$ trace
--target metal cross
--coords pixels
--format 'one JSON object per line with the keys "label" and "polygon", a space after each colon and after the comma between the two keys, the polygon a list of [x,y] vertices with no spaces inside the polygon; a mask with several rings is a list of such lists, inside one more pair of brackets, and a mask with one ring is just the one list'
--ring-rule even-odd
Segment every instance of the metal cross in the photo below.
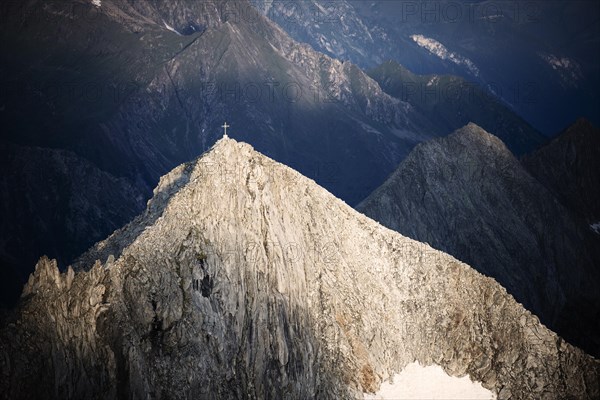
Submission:
{"label": "metal cross", "polygon": [[223,126],[221,127],[224,128],[224,137],[227,137],[227,128],[231,127],[225,122]]}

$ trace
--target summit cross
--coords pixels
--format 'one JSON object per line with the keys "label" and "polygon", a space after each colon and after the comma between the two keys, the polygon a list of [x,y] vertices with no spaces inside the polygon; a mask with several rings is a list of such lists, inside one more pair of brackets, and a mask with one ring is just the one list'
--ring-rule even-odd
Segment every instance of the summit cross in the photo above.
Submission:
{"label": "summit cross", "polygon": [[231,127],[225,122],[223,126],[221,127],[224,128],[224,137],[226,138],[228,137],[227,132],[227,128]]}

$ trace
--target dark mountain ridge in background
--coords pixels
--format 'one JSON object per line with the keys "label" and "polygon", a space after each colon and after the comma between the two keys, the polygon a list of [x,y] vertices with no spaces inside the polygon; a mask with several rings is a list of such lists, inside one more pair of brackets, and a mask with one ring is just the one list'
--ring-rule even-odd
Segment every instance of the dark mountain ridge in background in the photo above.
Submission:
{"label": "dark mountain ridge in background", "polygon": [[444,0],[431,2],[342,0],[333,2],[324,0],[305,0],[294,2],[262,0],[252,0],[255,6],[284,29],[296,40],[308,43],[316,49],[333,57],[350,61],[364,68],[371,69],[391,58],[416,74],[457,75],[484,88],[514,110],[544,134],[550,135],[582,115],[600,126],[600,103],[597,94],[600,88],[600,3],[586,0],[565,1],[559,0],[522,2],[518,1],[466,1]]}
{"label": "dark mountain ridge in background", "polygon": [[394,61],[388,61],[367,72],[379,84],[385,92],[397,98],[411,103],[415,108],[449,133],[472,122],[492,132],[502,140],[514,154],[519,155],[527,153],[543,144],[545,140],[543,136],[520,117],[514,113],[509,111],[501,101],[477,85],[457,76],[447,75],[416,75]]}
{"label": "dark mountain ridge in background", "polygon": [[117,228],[144,208],[144,195],[127,179],[115,177],[98,169],[95,165],[71,152],[63,150],[12,145],[0,143],[0,172],[0,216],[1,245],[0,292],[1,304],[10,305],[18,298],[30,271],[28,266],[37,254],[52,253],[64,266],[81,253],[83,246],[89,246]]}
{"label": "dark mountain ridge in background", "polygon": [[[32,0],[21,2],[6,2],[1,5],[0,41],[5,49],[1,55],[0,123],[4,126],[1,141],[24,147],[66,150],[102,171],[109,180],[124,179],[147,200],[159,177],[175,166],[201,154],[223,133],[219,127],[227,120],[232,126],[231,135],[253,144],[258,149],[314,179],[350,204],[356,204],[378,186],[418,142],[449,133],[454,121],[441,121],[409,102],[390,95],[354,64],[335,60],[291,39],[284,31],[262,16],[247,1],[123,1],[105,0],[95,3],[80,0],[51,2]],[[42,250],[68,264],[77,251],[83,252],[97,239],[97,235],[69,239],[57,235],[49,242],[50,225],[36,224],[43,212],[16,201],[9,212],[21,216],[24,226],[34,227],[27,232],[11,224],[2,225],[2,262],[26,277]],[[518,154],[537,145],[540,135],[506,108],[496,107],[496,111],[513,124],[505,132],[522,139],[514,149]],[[68,221],[82,217],[77,211],[59,206],[69,191],[48,200],[55,220]],[[140,205],[125,210],[100,229],[103,236],[135,217]],[[88,208],[116,207],[83,192]],[[40,158],[24,160],[32,171],[47,169]],[[464,109],[475,114],[484,112],[471,104]],[[10,239],[22,243],[21,249],[6,245]],[[31,190],[45,190],[43,184]]]}

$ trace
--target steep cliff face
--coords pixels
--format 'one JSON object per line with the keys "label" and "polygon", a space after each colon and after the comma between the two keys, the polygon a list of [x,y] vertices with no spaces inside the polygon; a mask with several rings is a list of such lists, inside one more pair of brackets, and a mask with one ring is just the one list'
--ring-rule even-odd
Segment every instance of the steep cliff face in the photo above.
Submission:
{"label": "steep cliff face", "polygon": [[[377,390],[381,383],[409,363],[440,364],[451,376],[468,374],[504,399],[598,398],[600,364],[544,327],[498,284],[450,256],[391,231],[360,214],[302,175],[231,139],[222,139],[200,159],[176,169],[162,179],[144,215],[96,246],[80,262],[85,268],[60,274],[55,262],[41,258],[27,285],[18,310],[4,323],[0,333],[0,392],[4,398],[291,398],[354,398]],[[93,266],[87,260],[100,258]]]}
{"label": "steep cliff face", "polygon": [[529,172],[553,192],[561,201],[564,205],[583,218],[586,223],[591,224],[600,222],[600,129],[596,128],[588,121],[581,118],[549,143],[523,159],[523,163]]}
{"label": "steep cliff face", "polygon": [[597,240],[588,229],[584,229],[572,213],[557,201],[550,191],[528,174],[500,140],[472,123],[446,138],[434,140],[418,146],[382,186],[356,208],[386,226],[414,239],[430,243],[433,247],[444,251],[471,265],[479,271],[498,280],[517,299],[563,336],[596,354],[600,351],[598,317],[600,302],[597,291],[600,280],[597,264],[600,259]]}

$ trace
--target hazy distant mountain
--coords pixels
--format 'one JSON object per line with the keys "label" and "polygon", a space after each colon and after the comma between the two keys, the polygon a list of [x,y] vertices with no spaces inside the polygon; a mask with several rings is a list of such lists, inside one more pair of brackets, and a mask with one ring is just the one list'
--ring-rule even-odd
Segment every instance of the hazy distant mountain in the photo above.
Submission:
{"label": "hazy distant mountain", "polygon": [[[327,399],[358,398],[378,390],[381,383],[416,359],[424,365],[437,364],[454,377],[467,375],[503,398],[535,399],[552,397],[590,399],[599,397],[600,364],[541,325],[537,318],[517,303],[500,285],[450,256],[384,228],[348,206],[309,179],[231,139],[222,139],[200,159],[178,167],[162,179],[145,214],[94,248],[106,263],[87,264],[86,271],[59,273],[55,262],[41,258],[26,287],[19,307],[0,329],[0,397],[9,399],[151,398],[238,399]],[[231,175],[215,174],[214,165],[241,171]]]}
{"label": "hazy distant mountain", "polygon": [[476,85],[456,76],[446,75],[416,75],[394,61],[389,61],[367,72],[371,77],[377,81],[385,92],[397,98],[408,102],[417,110],[435,122],[443,132],[451,132],[473,122],[499,137],[514,154],[522,154],[530,152],[543,143],[544,139],[542,135],[521,118],[503,104],[496,98]]}
{"label": "hazy distant mountain", "polygon": [[[588,121],[580,118],[576,123],[569,127],[545,146],[524,158],[523,163],[529,172],[553,192],[560,199],[563,204],[582,217],[587,224],[594,225],[600,222],[600,129],[596,128]],[[598,227],[600,234],[600,223]]]}
{"label": "hazy distant mountain", "polygon": [[299,41],[308,43],[316,49],[336,58],[350,61],[364,68],[372,68],[391,58],[417,74],[449,74],[461,76],[471,82],[475,82],[496,95],[538,129],[549,135],[555,132],[557,126],[565,126],[582,114],[598,125],[600,104],[596,94],[600,88],[600,30],[600,4],[596,2],[551,0],[542,2],[498,1],[462,1],[446,0],[431,2],[410,2],[381,0],[367,1],[350,0],[330,1],[322,0],[282,1],[252,0],[256,7]]}
{"label": "hazy distant mountain", "polygon": [[600,237],[594,236],[587,226],[582,225],[576,215],[558,201],[551,192],[530,175],[499,139],[472,123],[451,135],[418,145],[383,185],[356,208],[386,226],[414,239],[429,243],[435,248],[446,252],[471,265],[479,271],[498,280],[520,302],[537,315],[543,322],[566,338],[595,354],[600,354],[600,296],[597,289],[600,284],[600,271],[597,267],[600,259]]}

